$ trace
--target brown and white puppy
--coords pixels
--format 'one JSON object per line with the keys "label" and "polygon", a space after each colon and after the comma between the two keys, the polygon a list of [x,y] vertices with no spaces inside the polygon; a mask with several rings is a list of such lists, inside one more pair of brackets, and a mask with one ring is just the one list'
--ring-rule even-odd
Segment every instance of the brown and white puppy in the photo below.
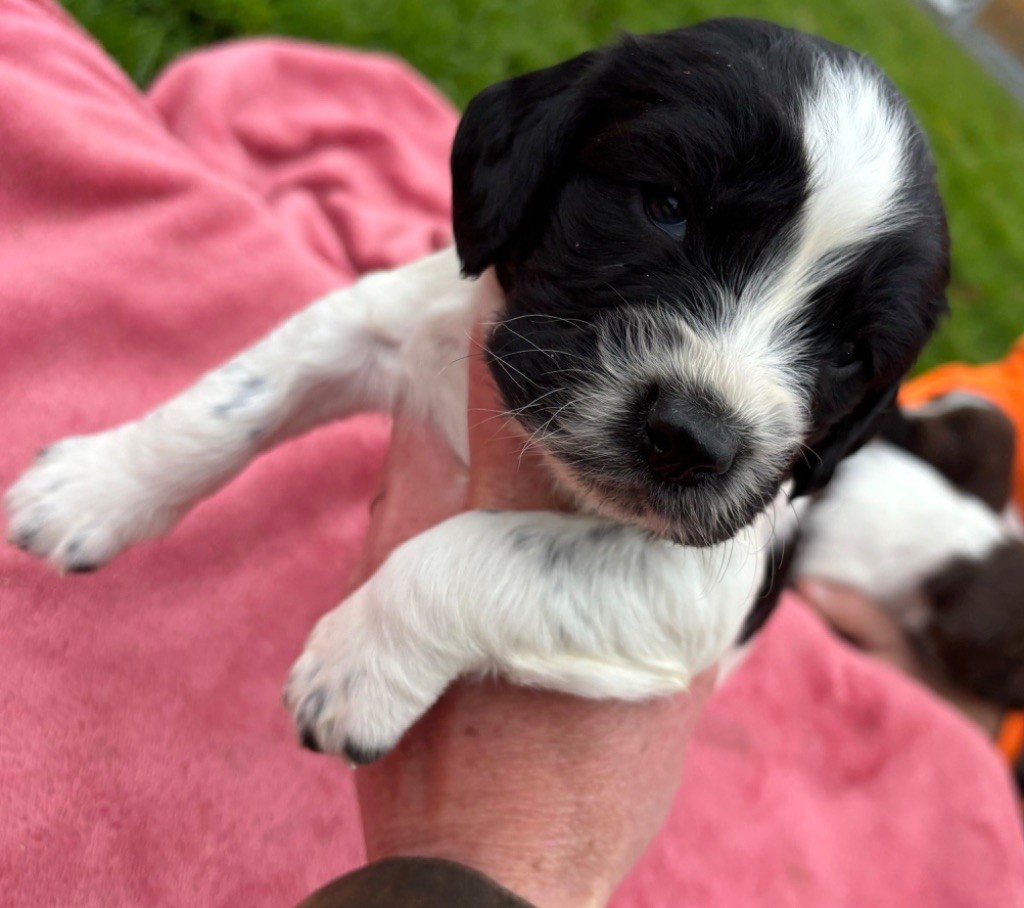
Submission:
{"label": "brown and white puppy", "polygon": [[1024,707],[1024,554],[1020,518],[1010,499],[1015,442],[1014,425],[999,408],[978,397],[958,392],[941,397],[917,409],[891,415],[880,439],[841,464],[830,486],[805,504],[795,562],[795,572],[814,574],[859,588],[898,618],[925,664],[962,688],[993,703],[1015,708]]}

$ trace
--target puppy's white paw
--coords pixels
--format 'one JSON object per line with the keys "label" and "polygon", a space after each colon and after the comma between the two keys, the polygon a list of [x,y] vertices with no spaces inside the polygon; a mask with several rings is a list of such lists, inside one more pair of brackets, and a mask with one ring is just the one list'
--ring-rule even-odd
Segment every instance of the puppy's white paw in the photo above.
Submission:
{"label": "puppy's white paw", "polygon": [[8,541],[27,552],[49,559],[63,571],[84,572],[94,570],[128,545],[161,532],[173,523],[179,513],[162,500],[160,491],[144,482],[132,468],[131,424],[103,433],[68,438],[40,451],[33,466],[6,492],[4,502],[8,517]]}
{"label": "puppy's white paw", "polygon": [[406,641],[404,650],[395,646],[399,641],[386,631],[380,612],[375,613],[370,589],[366,585],[319,621],[293,668],[285,688],[284,703],[292,715],[300,741],[311,750],[343,756],[354,764],[368,764],[389,752],[410,726],[427,711],[459,672],[445,672],[442,658],[432,665]]}

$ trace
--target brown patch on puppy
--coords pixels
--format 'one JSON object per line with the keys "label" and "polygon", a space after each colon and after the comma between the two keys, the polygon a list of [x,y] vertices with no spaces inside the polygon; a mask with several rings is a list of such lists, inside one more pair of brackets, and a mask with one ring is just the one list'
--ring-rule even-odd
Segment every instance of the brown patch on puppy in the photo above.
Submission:
{"label": "brown patch on puppy", "polygon": [[887,440],[907,450],[933,466],[961,491],[978,498],[1000,513],[1010,501],[1016,441],[1014,425],[1007,415],[998,407],[981,398],[971,396],[969,400],[959,405],[952,400],[938,397],[934,403],[944,403],[936,412],[929,412],[932,405],[926,405],[919,411],[892,411],[881,433]]}
{"label": "brown patch on puppy", "polygon": [[956,560],[925,583],[923,592],[932,609],[931,622],[922,633],[922,641],[929,653],[943,668],[951,680],[975,695],[1009,708],[1024,709],[1024,542],[1014,540],[1003,543],[980,561]]}

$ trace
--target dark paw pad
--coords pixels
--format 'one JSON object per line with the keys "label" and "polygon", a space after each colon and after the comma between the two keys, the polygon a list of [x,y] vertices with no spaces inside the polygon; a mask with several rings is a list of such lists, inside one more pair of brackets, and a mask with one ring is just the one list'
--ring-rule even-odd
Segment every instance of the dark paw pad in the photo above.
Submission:
{"label": "dark paw pad", "polygon": [[367,765],[374,762],[387,754],[389,750],[388,748],[372,748],[359,746],[351,741],[346,741],[343,751],[347,759],[353,764],[359,766]]}
{"label": "dark paw pad", "polygon": [[33,527],[19,532],[10,538],[10,543],[17,548],[28,553],[39,532],[39,528]]}
{"label": "dark paw pad", "polygon": [[300,742],[303,747],[315,753],[321,753],[322,751],[318,740],[315,733],[312,728],[306,727],[300,731]]}
{"label": "dark paw pad", "polygon": [[65,554],[65,558],[67,562],[66,570],[71,573],[79,573],[81,574],[94,572],[100,565],[87,559],[76,559],[84,544],[84,540],[81,536],[72,540],[68,545]]}

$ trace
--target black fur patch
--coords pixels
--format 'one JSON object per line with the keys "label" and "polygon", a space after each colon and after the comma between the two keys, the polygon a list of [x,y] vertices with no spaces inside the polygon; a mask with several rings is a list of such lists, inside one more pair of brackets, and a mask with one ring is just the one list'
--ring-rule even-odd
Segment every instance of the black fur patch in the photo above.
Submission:
{"label": "black fur patch", "polygon": [[238,412],[244,410],[256,396],[264,391],[267,385],[267,379],[261,376],[247,376],[236,388],[231,398],[213,407],[213,415],[218,418],[229,418]]}
{"label": "black fur patch", "polygon": [[764,578],[757,598],[745,621],[737,641],[738,646],[746,643],[765,626],[777,606],[782,593],[790,584],[793,579],[792,570],[801,539],[801,533],[798,529],[787,539],[774,545],[770,553]]}

